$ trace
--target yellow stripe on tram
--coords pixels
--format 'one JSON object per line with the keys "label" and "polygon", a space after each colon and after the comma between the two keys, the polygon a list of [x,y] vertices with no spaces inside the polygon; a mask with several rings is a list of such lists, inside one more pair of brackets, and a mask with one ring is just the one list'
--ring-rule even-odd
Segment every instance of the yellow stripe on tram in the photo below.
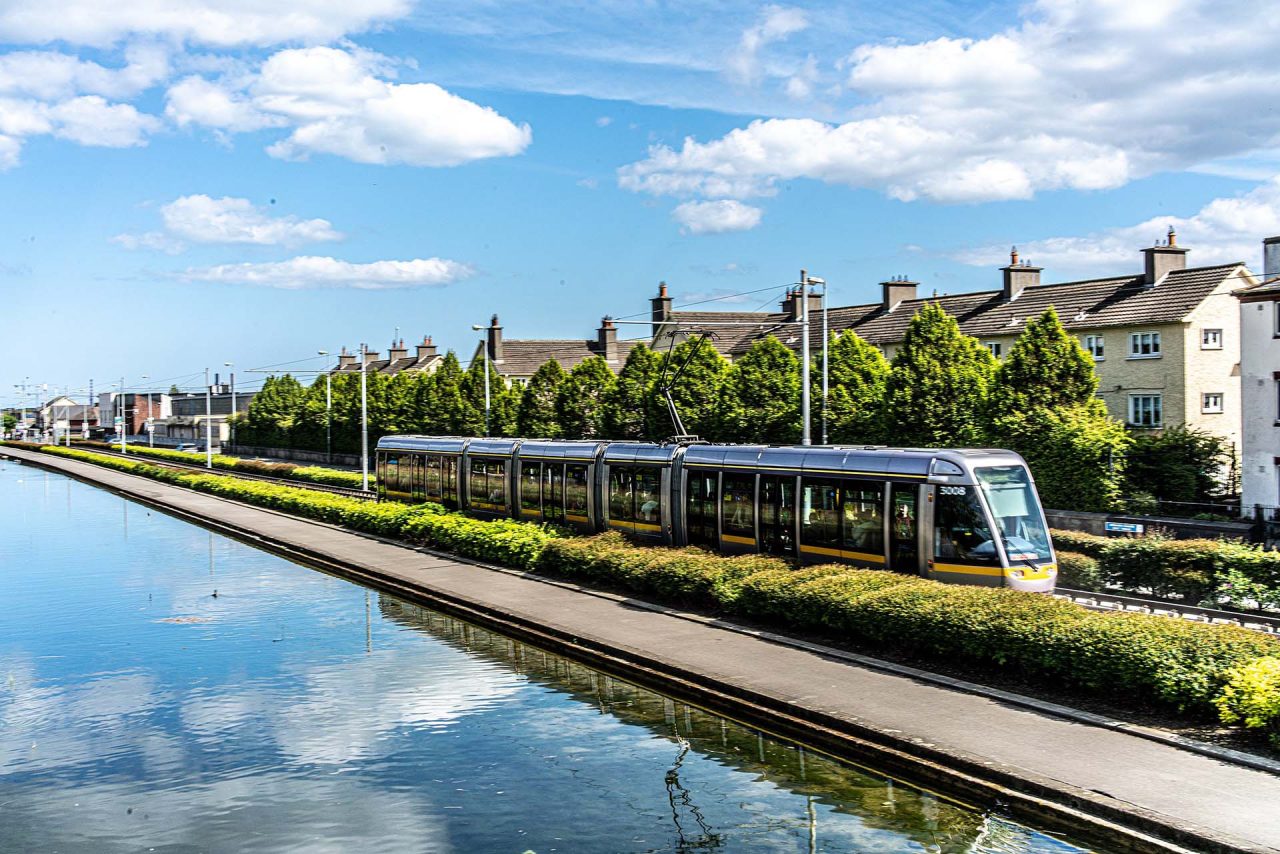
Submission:
{"label": "yellow stripe on tram", "polygon": [[588,520],[587,516],[582,516],[570,514],[566,514],[565,518],[570,521],[586,523]]}
{"label": "yellow stripe on tram", "polygon": [[753,546],[757,543],[754,538],[731,535],[726,534],[721,537],[722,541],[730,543]]}
{"label": "yellow stripe on tram", "polygon": [[963,565],[936,563],[931,567],[934,571],[939,572],[996,577],[1003,577],[1006,572],[1002,567],[987,566]]}

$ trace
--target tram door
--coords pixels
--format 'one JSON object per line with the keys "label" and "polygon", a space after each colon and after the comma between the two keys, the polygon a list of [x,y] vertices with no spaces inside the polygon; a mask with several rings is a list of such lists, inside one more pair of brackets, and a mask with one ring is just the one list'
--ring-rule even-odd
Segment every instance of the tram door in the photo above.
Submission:
{"label": "tram door", "polygon": [[564,517],[563,511],[564,505],[563,487],[564,479],[564,465],[559,463],[549,463],[544,465],[543,511],[545,519],[549,521],[562,522]]}
{"label": "tram door", "polygon": [[762,475],[760,479],[759,501],[762,548],[765,553],[780,555],[792,555],[796,554],[794,524],[795,478],[770,475]]}
{"label": "tram door", "polygon": [[718,473],[687,469],[686,531],[689,544],[706,546],[715,549],[718,545],[717,518],[717,485]]}
{"label": "tram door", "polygon": [[918,516],[919,512],[918,503],[919,488],[915,485],[893,484],[891,494],[890,539],[890,557],[892,570],[909,574],[919,574]]}

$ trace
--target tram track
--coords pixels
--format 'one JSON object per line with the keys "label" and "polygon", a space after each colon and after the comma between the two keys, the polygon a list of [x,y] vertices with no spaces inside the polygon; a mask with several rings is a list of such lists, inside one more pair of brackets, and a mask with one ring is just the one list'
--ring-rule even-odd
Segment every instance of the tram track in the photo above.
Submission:
{"label": "tram track", "polygon": [[95,447],[88,449],[94,453],[176,470],[202,474],[215,474],[298,488],[304,488],[374,502],[377,498],[376,492],[352,488],[295,479],[278,477],[224,469],[213,469],[200,465],[190,465],[143,455],[135,455]]}
{"label": "tram track", "polygon": [[1170,600],[1149,597],[1129,596],[1107,592],[1084,591],[1058,587],[1052,595],[1089,609],[1102,612],[1115,612],[1138,613],[1182,619],[1195,622],[1222,625],[1233,625],[1280,637],[1280,616],[1273,616],[1193,606]]}

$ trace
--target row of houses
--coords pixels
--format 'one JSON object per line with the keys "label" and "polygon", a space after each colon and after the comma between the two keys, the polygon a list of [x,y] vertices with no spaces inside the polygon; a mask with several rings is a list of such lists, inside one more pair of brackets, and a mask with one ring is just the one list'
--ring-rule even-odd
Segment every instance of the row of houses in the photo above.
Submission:
{"label": "row of houses", "polygon": [[[1114,417],[1141,431],[1183,426],[1206,431],[1225,438],[1240,456],[1244,504],[1280,505],[1280,237],[1264,240],[1264,273],[1259,277],[1242,261],[1198,267],[1188,265],[1189,251],[1171,228],[1166,238],[1140,250],[1141,264],[1132,271],[1106,277],[1064,282],[1043,282],[1043,269],[1019,257],[1016,247],[1000,272],[999,288],[951,295],[920,294],[918,283],[901,276],[880,283],[879,302],[825,307],[823,294],[808,293],[812,349],[821,349],[822,328],[835,335],[850,329],[892,358],[901,345],[912,316],[927,302],[936,302],[957,319],[964,332],[979,339],[998,358],[1003,357],[1029,321],[1051,306],[1093,360],[1100,380],[1098,394]],[[696,311],[679,309],[665,282],[650,301],[649,345],[663,351],[695,334],[703,334],[726,359],[738,358],[760,339],[771,334],[799,351],[802,296],[789,290],[776,311]],[[509,339],[495,314],[472,358],[488,358],[508,383],[523,384],[550,358],[568,370],[591,356],[600,356],[617,372],[630,350],[609,317],[603,317],[593,339]],[[412,356],[400,341],[384,359],[379,353],[364,354],[366,370],[395,374],[402,370],[435,370],[441,358],[427,337]],[[336,372],[361,370],[361,357],[343,352]]]}

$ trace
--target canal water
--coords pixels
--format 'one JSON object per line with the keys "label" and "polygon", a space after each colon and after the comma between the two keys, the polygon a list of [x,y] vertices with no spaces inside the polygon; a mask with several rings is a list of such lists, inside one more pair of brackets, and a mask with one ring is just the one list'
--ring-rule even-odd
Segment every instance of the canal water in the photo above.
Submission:
{"label": "canal water", "polygon": [[0,460],[0,851],[112,851],[643,852],[1067,852],[1081,849],[1035,830],[843,764],[518,642],[278,558],[64,477]]}

